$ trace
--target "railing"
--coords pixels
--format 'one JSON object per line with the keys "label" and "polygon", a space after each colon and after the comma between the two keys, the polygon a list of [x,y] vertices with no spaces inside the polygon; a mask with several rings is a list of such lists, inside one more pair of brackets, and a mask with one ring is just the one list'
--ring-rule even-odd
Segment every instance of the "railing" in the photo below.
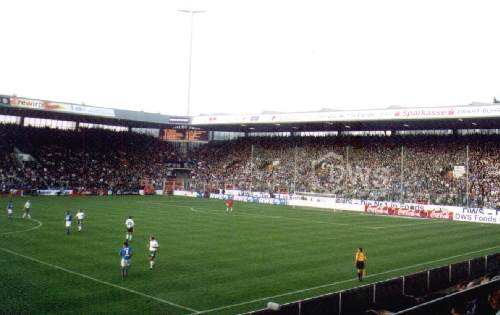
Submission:
{"label": "railing", "polygon": [[[446,289],[465,281],[476,279],[489,273],[500,271],[500,253],[498,253],[444,266],[363,286],[280,305],[278,310],[263,309],[245,314],[248,315],[350,315],[361,314],[368,309],[385,309],[402,314],[425,314],[425,312],[421,313],[418,307],[431,307],[429,303],[419,305],[413,297],[420,297],[430,293]],[[450,304],[455,301],[456,295],[451,295],[451,301],[440,299],[441,302]],[[494,281],[491,286],[500,287],[500,282]],[[477,291],[467,290],[467,295],[472,294]],[[403,313],[407,310],[413,313]]]}
{"label": "railing", "polygon": [[428,315],[435,314],[448,314],[452,307],[471,301],[479,297],[484,297],[496,290],[500,289],[500,279],[495,279],[495,280],[460,291],[455,292],[445,296],[418,305],[393,314],[398,315],[411,315],[424,314]]}

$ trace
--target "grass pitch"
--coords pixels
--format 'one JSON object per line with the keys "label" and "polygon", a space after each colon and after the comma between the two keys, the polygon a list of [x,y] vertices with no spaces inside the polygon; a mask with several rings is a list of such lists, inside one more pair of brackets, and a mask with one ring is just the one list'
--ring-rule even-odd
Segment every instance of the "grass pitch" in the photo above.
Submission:
{"label": "grass pitch", "polygon": [[[15,198],[15,219],[9,223],[4,209],[0,216],[0,314],[192,314],[235,314],[261,308],[269,301],[282,303],[357,286],[354,264],[355,248],[363,246],[368,256],[368,276],[364,283],[373,282],[500,251],[500,227],[493,225],[376,216],[350,212],[335,212],[306,208],[236,203],[234,212],[227,215],[223,201],[174,197],[131,197],[33,197],[33,220],[21,220],[22,206],[27,198]],[[125,238],[125,220],[129,214],[134,217],[136,228],[131,246],[134,252],[129,279],[121,279],[118,253]],[[74,222],[71,236],[65,235],[64,214],[69,209],[74,215],[79,207],[86,212],[84,230],[78,233]],[[149,270],[147,243],[150,235],[155,235],[161,245],[154,272]],[[5,209],[8,198],[1,198],[1,207]]]}

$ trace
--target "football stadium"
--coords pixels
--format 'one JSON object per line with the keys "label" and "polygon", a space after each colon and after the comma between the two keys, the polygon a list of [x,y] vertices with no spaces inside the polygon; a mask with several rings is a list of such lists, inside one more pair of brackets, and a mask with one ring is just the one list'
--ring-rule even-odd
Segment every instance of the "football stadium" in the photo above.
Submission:
{"label": "football stadium", "polygon": [[500,315],[500,67],[498,31],[499,1],[295,0],[105,0],[4,0],[0,1],[0,265],[0,315],[415,315]]}
{"label": "football stadium", "polygon": [[0,216],[0,314],[385,314],[466,314],[464,310],[474,308],[476,314],[494,314],[500,306],[500,213],[500,103],[473,103],[456,106],[424,107],[394,107],[364,110],[329,110],[293,113],[172,116],[8,95],[0,95],[0,200],[4,210]]}

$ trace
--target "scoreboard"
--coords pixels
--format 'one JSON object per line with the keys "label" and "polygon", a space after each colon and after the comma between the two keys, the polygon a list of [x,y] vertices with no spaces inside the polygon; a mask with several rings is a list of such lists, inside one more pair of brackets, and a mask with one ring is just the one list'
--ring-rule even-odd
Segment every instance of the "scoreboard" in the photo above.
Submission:
{"label": "scoreboard", "polygon": [[160,135],[160,139],[167,141],[208,141],[208,133],[206,130],[194,129],[189,129],[189,137],[186,129],[181,129],[167,128],[162,130]]}
{"label": "scoreboard", "polygon": [[191,130],[190,128],[188,136],[188,140],[197,141],[208,141],[208,132],[205,130]]}
{"label": "scoreboard", "polygon": [[185,140],[185,137],[186,131],[181,129],[163,129],[161,134],[160,137],[162,140],[171,141],[176,141]]}

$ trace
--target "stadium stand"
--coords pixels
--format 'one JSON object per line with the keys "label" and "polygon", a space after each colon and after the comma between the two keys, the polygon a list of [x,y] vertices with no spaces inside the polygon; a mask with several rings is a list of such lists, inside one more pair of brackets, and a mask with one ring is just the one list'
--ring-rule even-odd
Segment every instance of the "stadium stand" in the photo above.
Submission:
{"label": "stadium stand", "polygon": [[387,201],[404,199],[405,202],[456,205],[464,205],[466,201],[466,176],[456,177],[453,173],[454,166],[466,164],[466,147],[469,146],[469,155],[470,205],[497,207],[500,201],[500,140],[498,136],[476,136],[404,136],[382,137],[334,137],[244,138],[227,142],[211,143],[200,148],[196,155],[197,161],[192,173],[194,189],[201,190],[237,189],[242,190],[264,191],[273,193],[286,192],[311,192],[336,194],[338,197]]}
{"label": "stadium stand", "polygon": [[[190,156],[195,162],[191,174],[191,189],[201,191],[227,189],[263,191],[274,193],[295,191],[328,193],[347,198],[393,201],[402,198],[407,202],[452,205],[464,205],[466,201],[466,184],[464,176],[456,178],[453,174],[453,166],[466,164],[466,147],[469,143],[470,206],[498,207],[500,202],[500,140],[498,136],[431,136],[359,137],[244,138],[232,141],[212,142],[201,147]],[[0,125],[0,137],[5,140],[0,145],[0,190],[5,193],[12,189],[72,189],[78,192],[97,193],[101,191],[125,192],[136,191],[143,188],[142,180],[149,179],[159,190],[167,176],[165,162],[184,160],[172,144],[150,136],[134,133],[81,128],[77,131]]]}
{"label": "stadium stand", "polygon": [[50,189],[72,189],[78,192],[96,194],[111,191],[115,193],[135,192],[144,187],[143,180],[147,179],[160,189],[163,184],[163,180],[167,177],[165,163],[178,160],[177,154],[171,144],[146,135],[126,132],[116,132],[99,129],[88,129],[82,128],[77,131],[72,131],[43,128],[20,127],[12,125],[0,125],[0,138],[4,139],[0,145],[0,190],[5,193],[13,189],[33,190]]}

